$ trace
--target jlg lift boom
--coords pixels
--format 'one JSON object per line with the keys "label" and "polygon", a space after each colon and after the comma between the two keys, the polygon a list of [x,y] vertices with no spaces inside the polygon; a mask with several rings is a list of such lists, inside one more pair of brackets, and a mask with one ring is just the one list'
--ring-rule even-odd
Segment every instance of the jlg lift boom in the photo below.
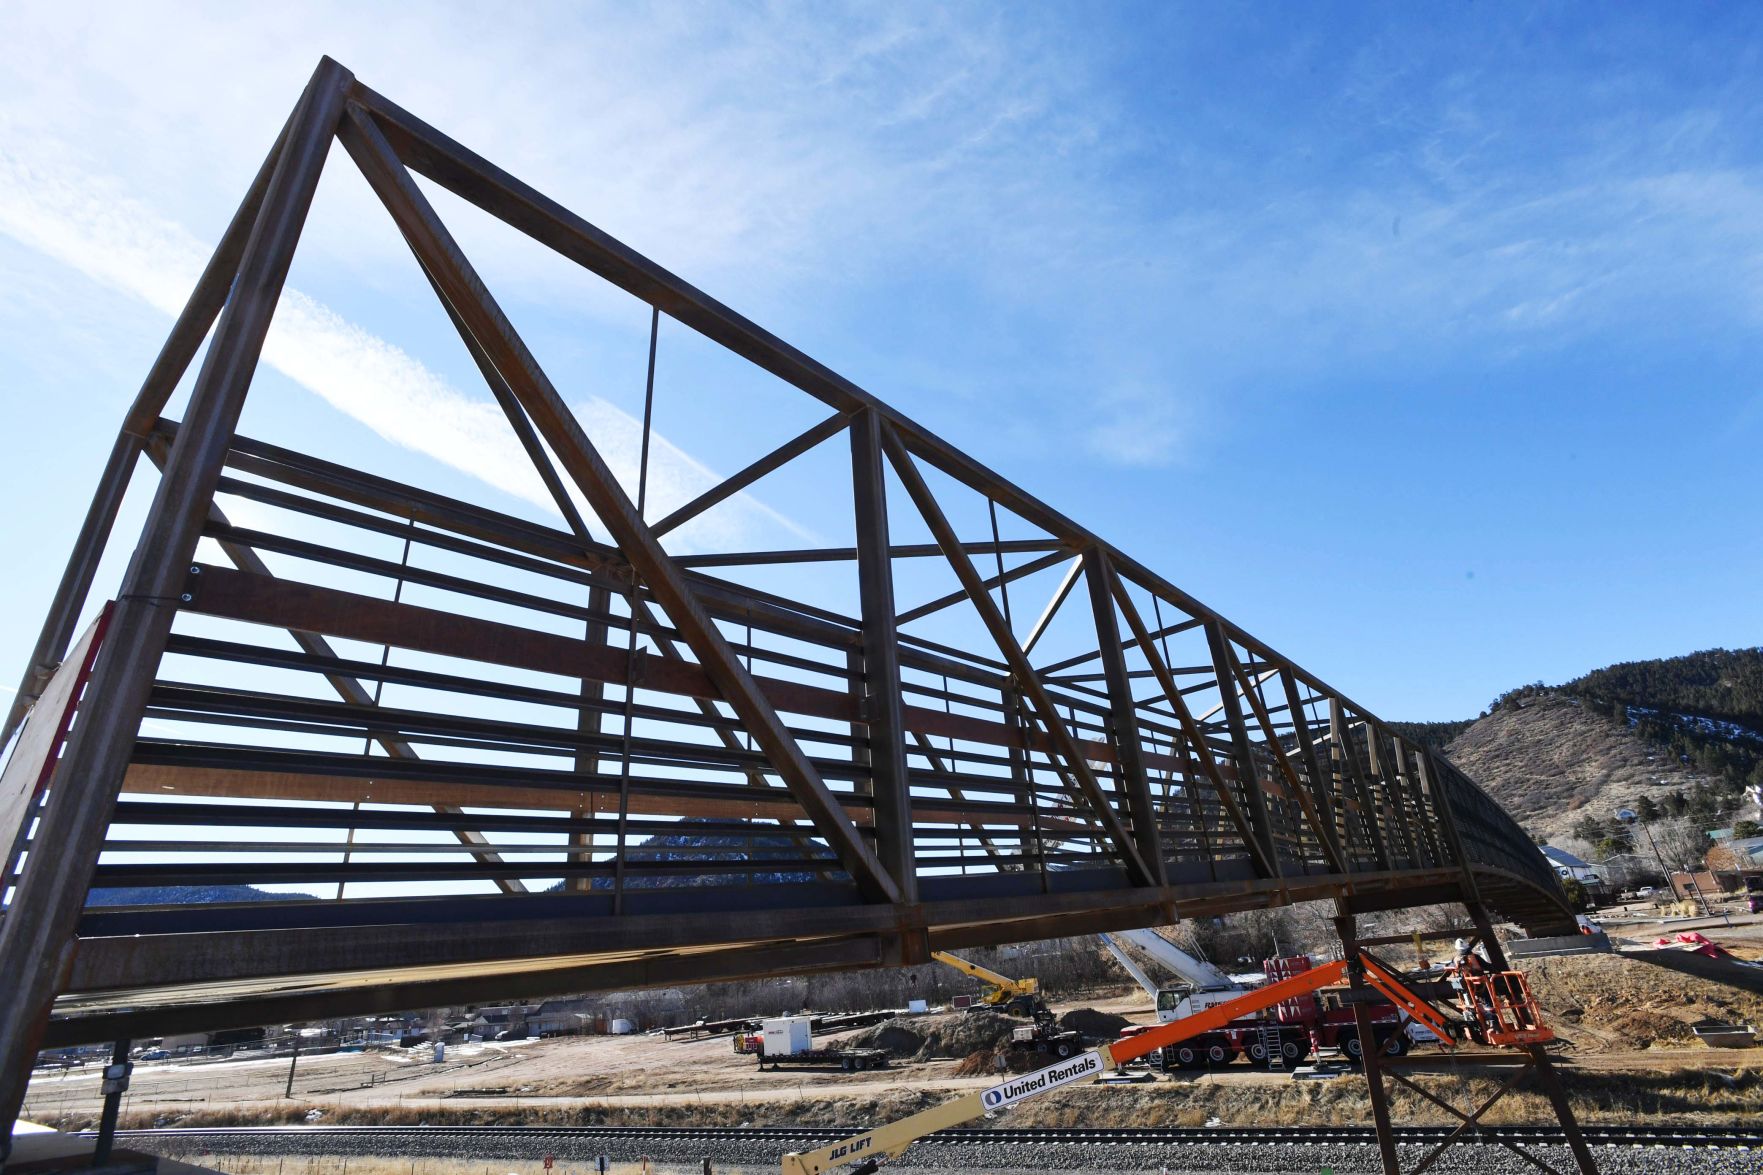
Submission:
{"label": "jlg lift boom", "polygon": [[[1136,1036],[1107,1043],[1076,1057],[1009,1080],[811,1152],[786,1154],[782,1161],[783,1175],[816,1175],[846,1164],[858,1164],[852,1175],[875,1171],[883,1160],[896,1157],[921,1138],[1072,1083],[1095,1076],[1194,1035],[1210,1031],[1271,1006],[1338,984],[1346,977],[1350,962],[1343,960],[1309,969],[1176,1021],[1165,1023]],[[1409,990],[1400,979],[1370,956],[1359,955],[1365,981],[1436,1034],[1447,1048],[1457,1034],[1430,1004]],[[1547,1032],[1536,1019],[1537,1031]]]}

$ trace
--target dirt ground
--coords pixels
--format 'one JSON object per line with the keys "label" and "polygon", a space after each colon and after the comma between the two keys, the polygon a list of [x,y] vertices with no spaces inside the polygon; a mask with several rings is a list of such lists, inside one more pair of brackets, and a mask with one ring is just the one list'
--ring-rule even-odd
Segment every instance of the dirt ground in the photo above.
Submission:
{"label": "dirt ground", "polygon": [[[865,1123],[906,1114],[954,1094],[994,1084],[998,1076],[961,1063],[986,1044],[967,1013],[912,1018],[911,1031],[928,1043],[881,1070],[850,1074],[829,1068],[758,1069],[754,1057],[735,1054],[730,1037],[669,1041],[659,1036],[583,1037],[452,1047],[438,1064],[427,1049],[299,1057],[288,1097],[289,1058],[137,1063],[124,1120],[137,1125],[248,1122],[569,1122],[620,1124]],[[1523,965],[1561,1041],[1557,1054],[1588,1119],[1631,1120],[1638,1114],[1704,1110],[1715,1115],[1763,1116],[1763,1050],[1711,1050],[1688,1027],[1705,1018],[1763,1024],[1763,972],[1676,951],[1650,950],[1532,960]],[[1358,1077],[1307,1083],[1237,1065],[1217,1073],[1160,1075],[1153,1085],[1083,1089],[1011,1113],[1010,1125],[1056,1125],[1069,1119],[1100,1125],[1362,1120],[1365,1088]],[[33,1079],[25,1116],[50,1124],[76,1126],[95,1119],[99,1106],[97,1065]],[[1136,990],[1063,1004],[1055,1010],[1093,1009],[1145,1024],[1153,1019],[1144,995]],[[1750,918],[1743,926],[1702,931],[1742,955],[1763,954],[1763,925]],[[1651,942],[1661,927],[1638,921],[1609,927],[1624,940]]]}

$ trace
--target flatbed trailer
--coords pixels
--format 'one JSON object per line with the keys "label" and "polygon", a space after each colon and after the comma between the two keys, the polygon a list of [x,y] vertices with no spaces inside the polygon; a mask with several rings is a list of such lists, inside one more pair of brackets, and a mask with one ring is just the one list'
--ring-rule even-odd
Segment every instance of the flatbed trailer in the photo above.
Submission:
{"label": "flatbed trailer", "polygon": [[835,1065],[848,1073],[888,1067],[890,1055],[886,1050],[874,1048],[832,1048],[812,1049],[780,1054],[767,1054],[762,1043],[756,1051],[759,1069],[777,1069],[782,1065]]}

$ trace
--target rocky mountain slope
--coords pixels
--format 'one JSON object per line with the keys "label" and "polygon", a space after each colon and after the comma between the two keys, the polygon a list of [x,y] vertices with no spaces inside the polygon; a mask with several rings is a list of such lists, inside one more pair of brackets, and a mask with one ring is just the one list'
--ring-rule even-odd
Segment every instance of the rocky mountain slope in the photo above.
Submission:
{"label": "rocky mountain slope", "polygon": [[1763,648],[1743,648],[1613,665],[1557,686],[1535,683],[1504,693],[1477,719],[1459,722],[1393,724],[1401,734],[1436,745],[1534,833],[1554,841],[1562,840],[1589,815],[1607,824],[1618,808],[1652,805],[1706,829],[1757,811],[1746,789],[1763,785]]}
{"label": "rocky mountain slope", "polygon": [[1479,783],[1531,832],[1559,841],[1588,810],[1603,818],[1648,796],[1660,803],[1676,792],[1714,785],[1714,779],[1677,760],[1666,748],[1640,737],[1631,727],[1593,712],[1579,700],[1558,694],[1540,694],[1497,709],[1473,723],[1445,746],[1450,760]]}

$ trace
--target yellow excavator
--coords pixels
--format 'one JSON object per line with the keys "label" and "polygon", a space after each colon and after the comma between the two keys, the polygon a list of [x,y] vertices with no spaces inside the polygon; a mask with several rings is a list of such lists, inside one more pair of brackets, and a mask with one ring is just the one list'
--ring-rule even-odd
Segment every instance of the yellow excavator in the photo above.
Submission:
{"label": "yellow excavator", "polygon": [[1011,1047],[1044,1053],[1059,1058],[1071,1057],[1082,1050],[1082,1037],[1078,1032],[1061,1028],[1053,1012],[1042,1000],[1035,977],[1015,979],[944,951],[936,951],[930,956],[937,961],[978,979],[987,984],[979,996],[980,1005],[1029,1018],[1033,1024],[1014,1030]]}

